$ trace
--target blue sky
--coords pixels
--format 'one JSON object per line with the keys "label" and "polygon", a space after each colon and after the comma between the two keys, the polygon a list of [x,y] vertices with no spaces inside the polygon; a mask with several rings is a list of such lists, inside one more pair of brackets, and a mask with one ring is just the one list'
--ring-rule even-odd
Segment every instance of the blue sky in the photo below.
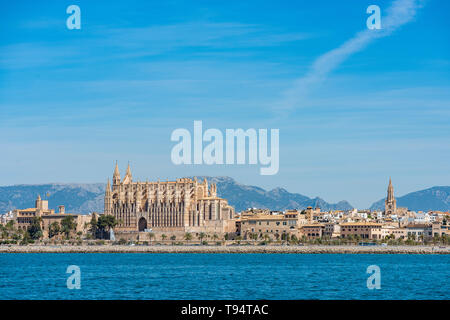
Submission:
{"label": "blue sky", "polygon": [[[356,207],[364,208],[385,195],[388,178],[392,177],[397,196],[431,186],[450,184],[450,21],[450,2],[434,0],[399,0],[399,5],[410,5],[407,19],[388,32],[348,54],[339,57],[339,49],[353,39],[361,39],[366,31],[366,8],[372,4],[380,5],[383,22],[393,1],[316,1],[68,1],[10,1],[1,3],[0,64],[0,185],[58,182],[102,182],[112,175],[114,163],[118,159],[123,174],[129,160],[136,179],[162,179],[196,175],[228,175],[241,182],[267,188],[282,187],[311,197],[319,196],[328,201],[347,200]],[[258,166],[176,166],[171,163],[170,153],[174,143],[170,141],[171,132],[178,127],[192,130],[194,120],[203,120],[203,128],[269,128],[280,128],[280,170],[276,176],[260,176]],[[66,9],[71,3],[81,7],[81,30],[68,30]],[[318,80],[307,86],[302,85],[311,77]]]}

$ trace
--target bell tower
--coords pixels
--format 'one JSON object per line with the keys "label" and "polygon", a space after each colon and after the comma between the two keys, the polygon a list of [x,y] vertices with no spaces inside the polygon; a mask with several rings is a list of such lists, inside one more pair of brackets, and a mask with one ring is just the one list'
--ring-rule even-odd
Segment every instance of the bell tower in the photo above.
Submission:
{"label": "bell tower", "polygon": [[387,215],[388,216],[396,213],[396,200],[394,196],[394,191],[392,183],[390,177],[387,193],[387,197],[385,201],[385,215]]}

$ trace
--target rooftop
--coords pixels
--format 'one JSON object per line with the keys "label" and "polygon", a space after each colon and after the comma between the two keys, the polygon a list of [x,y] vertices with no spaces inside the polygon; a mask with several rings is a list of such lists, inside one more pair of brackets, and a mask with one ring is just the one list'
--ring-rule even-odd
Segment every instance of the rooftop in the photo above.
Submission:
{"label": "rooftop", "polygon": [[381,223],[367,222],[345,222],[347,223],[342,223],[339,225],[344,226],[380,226],[381,228],[382,224]]}

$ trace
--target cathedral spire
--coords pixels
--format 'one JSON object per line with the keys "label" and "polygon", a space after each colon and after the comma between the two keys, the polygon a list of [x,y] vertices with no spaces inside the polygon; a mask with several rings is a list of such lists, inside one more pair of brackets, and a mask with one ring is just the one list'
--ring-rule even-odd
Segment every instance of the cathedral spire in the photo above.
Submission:
{"label": "cathedral spire", "polygon": [[130,166],[130,163],[128,163],[128,166],[126,172],[126,176],[129,176],[131,179],[132,177]]}
{"label": "cathedral spire", "polygon": [[124,185],[125,184],[128,184],[132,182],[132,176],[130,167],[130,163],[128,163],[128,165],[125,176],[123,180]]}
{"label": "cathedral spire", "polygon": [[120,176],[120,174],[118,166],[118,162],[116,161],[115,169],[114,172],[114,176]]}
{"label": "cathedral spire", "polygon": [[121,177],[120,179],[120,174],[117,161],[116,160],[116,164],[113,176],[113,185],[119,185],[120,183]]}

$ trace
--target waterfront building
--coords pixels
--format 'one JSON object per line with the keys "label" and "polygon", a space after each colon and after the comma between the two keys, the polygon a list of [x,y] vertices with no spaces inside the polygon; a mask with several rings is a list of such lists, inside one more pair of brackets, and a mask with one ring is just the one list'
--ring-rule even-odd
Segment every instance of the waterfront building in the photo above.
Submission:
{"label": "waterfront building", "polygon": [[341,228],[339,224],[334,223],[330,222],[326,222],[328,223],[324,223],[323,237],[326,238],[330,239],[332,238],[336,238],[340,237],[341,232],[340,229]]}
{"label": "waterfront building", "polygon": [[42,222],[41,226],[43,231],[43,237],[48,239],[49,230],[51,224],[57,222],[60,226],[63,219],[68,216],[72,216],[76,225],[74,233],[82,232],[82,235],[86,235],[89,230],[89,224],[94,216],[98,221],[99,214],[94,212],[89,214],[66,213],[64,210],[64,206],[59,206],[59,211],[60,212],[42,216]]}
{"label": "waterfront building", "polygon": [[118,224],[114,230],[117,238],[140,239],[146,239],[145,232],[183,235],[187,232],[194,233],[224,234],[236,231],[234,209],[226,200],[217,196],[217,184],[209,184],[205,178],[202,183],[196,179],[186,178],[177,179],[173,181],[134,182],[129,164],[125,176],[121,179],[117,163],[116,165],[111,185],[108,179],[105,193],[104,214],[112,215],[118,220]]}
{"label": "waterfront building", "polygon": [[41,217],[45,215],[50,215],[54,214],[54,209],[48,209],[48,200],[42,200],[39,194],[35,202],[35,208],[17,209],[13,210],[14,221],[18,229],[25,230],[30,226],[32,222],[34,217]]}
{"label": "waterfront building", "polygon": [[401,228],[393,225],[387,224],[383,224],[381,231],[382,239],[390,238],[399,239],[403,239],[407,238],[407,231],[405,228]]}
{"label": "waterfront building", "polygon": [[450,236],[450,225],[443,225],[440,223],[436,223],[436,222],[432,224],[432,233],[434,237],[441,236]]}
{"label": "waterfront building", "polygon": [[325,229],[325,225],[320,223],[311,223],[313,224],[308,224],[302,225],[300,229],[301,231],[301,237],[305,237],[308,239],[313,239],[322,238]]}
{"label": "waterfront building", "polygon": [[20,230],[27,230],[32,223],[34,217],[41,217],[41,226],[44,238],[48,238],[48,232],[50,225],[54,222],[61,223],[62,219],[68,216],[74,217],[74,221],[76,224],[76,228],[75,232],[79,232],[86,233],[87,231],[86,224],[90,222],[92,218],[92,215],[87,215],[71,213],[66,213],[63,205],[59,205],[59,210],[56,214],[54,209],[48,209],[48,200],[43,200],[39,194],[36,200],[34,208],[20,209],[15,209],[13,212],[13,218],[16,227]]}
{"label": "waterfront building", "polygon": [[382,239],[382,224],[378,223],[370,222],[349,222],[341,224],[341,238],[347,238],[350,236],[354,237],[358,236],[362,239],[370,239],[375,240]]}
{"label": "waterfront building", "polygon": [[287,234],[299,236],[299,226],[305,223],[305,219],[304,214],[290,212],[289,213],[273,215],[261,215],[259,214],[251,216],[242,217],[240,223],[240,235],[247,239],[249,238],[250,234],[258,234],[259,236],[268,235],[272,238],[276,239],[283,234]]}
{"label": "waterfront building", "polygon": [[421,240],[425,239],[430,238],[433,236],[433,229],[431,224],[410,224],[406,226],[405,226],[407,237],[417,240]]}

